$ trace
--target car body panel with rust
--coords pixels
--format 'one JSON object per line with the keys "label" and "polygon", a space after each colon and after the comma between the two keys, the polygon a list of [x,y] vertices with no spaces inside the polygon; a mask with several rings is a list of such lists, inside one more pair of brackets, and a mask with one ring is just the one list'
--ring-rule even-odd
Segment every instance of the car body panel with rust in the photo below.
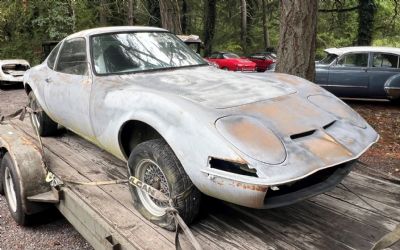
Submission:
{"label": "car body panel with rust", "polygon": [[[141,50],[135,51],[136,55],[146,53],[147,62],[155,62],[151,69],[134,68],[136,64],[125,63],[122,55],[115,60],[116,55],[128,45],[129,52],[135,50],[127,43],[121,42],[119,50],[114,49],[116,38],[121,39],[128,33],[143,39],[155,39],[163,46],[176,37],[163,29],[143,27],[115,27],[87,30],[67,37],[55,49],[46,61],[28,71],[24,79],[25,89],[33,92],[44,111],[55,121],[87,139],[126,162],[132,149],[144,140],[162,138],[168,143],[193,183],[200,191],[210,196],[241,205],[256,208],[266,208],[286,205],[333,188],[351,170],[351,164],[378,139],[378,134],[356,112],[330,93],[314,84],[298,77],[282,74],[269,74],[268,78],[251,74],[239,74],[223,71],[210,66],[187,47],[179,50],[190,54],[181,54],[173,49],[172,43],[166,46],[175,52],[167,53],[169,62],[179,58],[184,58],[173,67],[154,67],[164,56],[154,57]],[[107,44],[105,52],[96,52],[99,43]],[[68,48],[70,42],[77,43],[63,55],[63,47]],[[75,51],[81,45],[82,51]],[[131,43],[139,44],[132,38]]]}

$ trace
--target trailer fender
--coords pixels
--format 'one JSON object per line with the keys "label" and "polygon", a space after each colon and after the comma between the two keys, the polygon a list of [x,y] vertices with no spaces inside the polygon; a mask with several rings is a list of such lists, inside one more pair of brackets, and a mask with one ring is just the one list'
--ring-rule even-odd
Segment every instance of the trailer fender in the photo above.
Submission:
{"label": "trailer fender", "polygon": [[5,151],[8,152],[11,157],[15,167],[19,178],[19,183],[15,184],[20,186],[22,201],[22,206],[24,211],[27,215],[34,214],[41,211],[47,207],[42,204],[28,201],[27,198],[28,197],[51,191],[51,187],[45,180],[46,174],[46,170],[39,147],[37,145],[36,141],[22,132],[8,124],[6,125],[0,125],[0,152],[3,152],[0,156],[3,156]]}

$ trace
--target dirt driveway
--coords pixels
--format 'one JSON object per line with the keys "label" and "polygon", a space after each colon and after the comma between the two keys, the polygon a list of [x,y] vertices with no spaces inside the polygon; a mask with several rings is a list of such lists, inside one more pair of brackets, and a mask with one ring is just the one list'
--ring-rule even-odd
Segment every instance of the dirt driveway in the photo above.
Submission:
{"label": "dirt driveway", "polygon": [[[345,101],[357,111],[377,130],[381,137],[378,143],[371,148],[366,154],[361,157],[361,161],[367,164],[369,169],[359,165],[356,170],[365,173],[373,175],[378,175],[384,178],[400,178],[400,105],[394,105],[388,102],[372,101],[353,101]],[[67,221],[60,216],[56,214],[53,220],[38,226],[32,227],[20,227],[15,224],[8,212],[4,197],[0,197],[0,249],[10,249],[10,245],[15,249],[89,249],[91,248],[88,244],[73,228]],[[23,89],[17,88],[0,89],[0,114],[6,114],[21,107],[27,103],[27,99]]]}

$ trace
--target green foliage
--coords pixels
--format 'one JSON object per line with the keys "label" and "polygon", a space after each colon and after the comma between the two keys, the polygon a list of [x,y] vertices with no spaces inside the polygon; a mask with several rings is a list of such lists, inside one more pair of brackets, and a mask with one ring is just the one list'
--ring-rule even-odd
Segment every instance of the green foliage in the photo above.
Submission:
{"label": "green foliage", "polygon": [[[127,25],[127,0],[28,0],[25,7],[22,0],[2,0],[0,7],[0,58],[23,58],[29,60],[33,65],[39,63],[41,58],[41,44],[46,41],[53,40],[59,40],[76,31],[100,26],[99,18],[102,3],[106,14],[107,25]],[[317,58],[324,57],[324,48],[333,47],[353,46],[357,40],[357,32],[359,19],[357,9],[348,11],[319,12],[318,17],[317,44]],[[243,55],[243,50],[240,38],[241,17],[240,12],[240,1],[217,0],[217,8],[216,29],[213,44],[214,50],[220,50],[231,51]],[[400,8],[397,4],[397,0],[374,0],[377,10],[375,15],[373,33],[373,45],[380,46],[391,46],[400,47],[400,25],[398,19]],[[248,30],[247,51],[252,52],[263,51],[265,48],[263,36],[263,24],[262,0],[247,0],[248,8]],[[186,32],[203,36],[204,8],[204,0],[185,0],[188,7],[186,15],[188,25]],[[271,46],[277,47],[279,40],[279,0],[265,0],[267,8],[267,21]],[[156,4],[157,0],[136,0],[134,6],[134,17],[136,25],[147,25],[155,18],[150,15],[149,4]],[[319,9],[346,9],[358,6],[360,0],[340,0],[334,1],[320,0]],[[182,0],[177,0],[182,4]]]}

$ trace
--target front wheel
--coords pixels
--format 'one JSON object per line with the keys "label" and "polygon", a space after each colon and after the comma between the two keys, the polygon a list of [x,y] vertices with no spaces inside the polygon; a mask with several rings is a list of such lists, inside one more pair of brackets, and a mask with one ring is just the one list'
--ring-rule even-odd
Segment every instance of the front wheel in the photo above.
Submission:
{"label": "front wheel", "polygon": [[[51,119],[44,111],[40,111],[30,115],[32,124],[33,125],[38,129],[39,135],[44,137],[47,136],[52,136],[57,134],[58,130],[58,124],[52,120]],[[32,110],[37,111],[35,110],[40,110],[41,108],[40,104],[38,102],[32,90],[29,94],[29,106]]]}
{"label": "front wheel", "polygon": [[[201,193],[193,184],[184,170],[181,164],[168,144],[163,139],[157,139],[144,142],[135,147],[131,153],[128,162],[129,173],[147,184],[159,190],[169,197],[173,197],[174,206],[178,211],[185,223],[190,224],[195,218],[199,212]],[[165,211],[168,206],[168,202],[161,202],[153,198],[143,191],[130,185],[131,192],[134,202],[134,207],[148,220],[159,226],[172,231],[176,229],[176,226],[172,216]]]}

